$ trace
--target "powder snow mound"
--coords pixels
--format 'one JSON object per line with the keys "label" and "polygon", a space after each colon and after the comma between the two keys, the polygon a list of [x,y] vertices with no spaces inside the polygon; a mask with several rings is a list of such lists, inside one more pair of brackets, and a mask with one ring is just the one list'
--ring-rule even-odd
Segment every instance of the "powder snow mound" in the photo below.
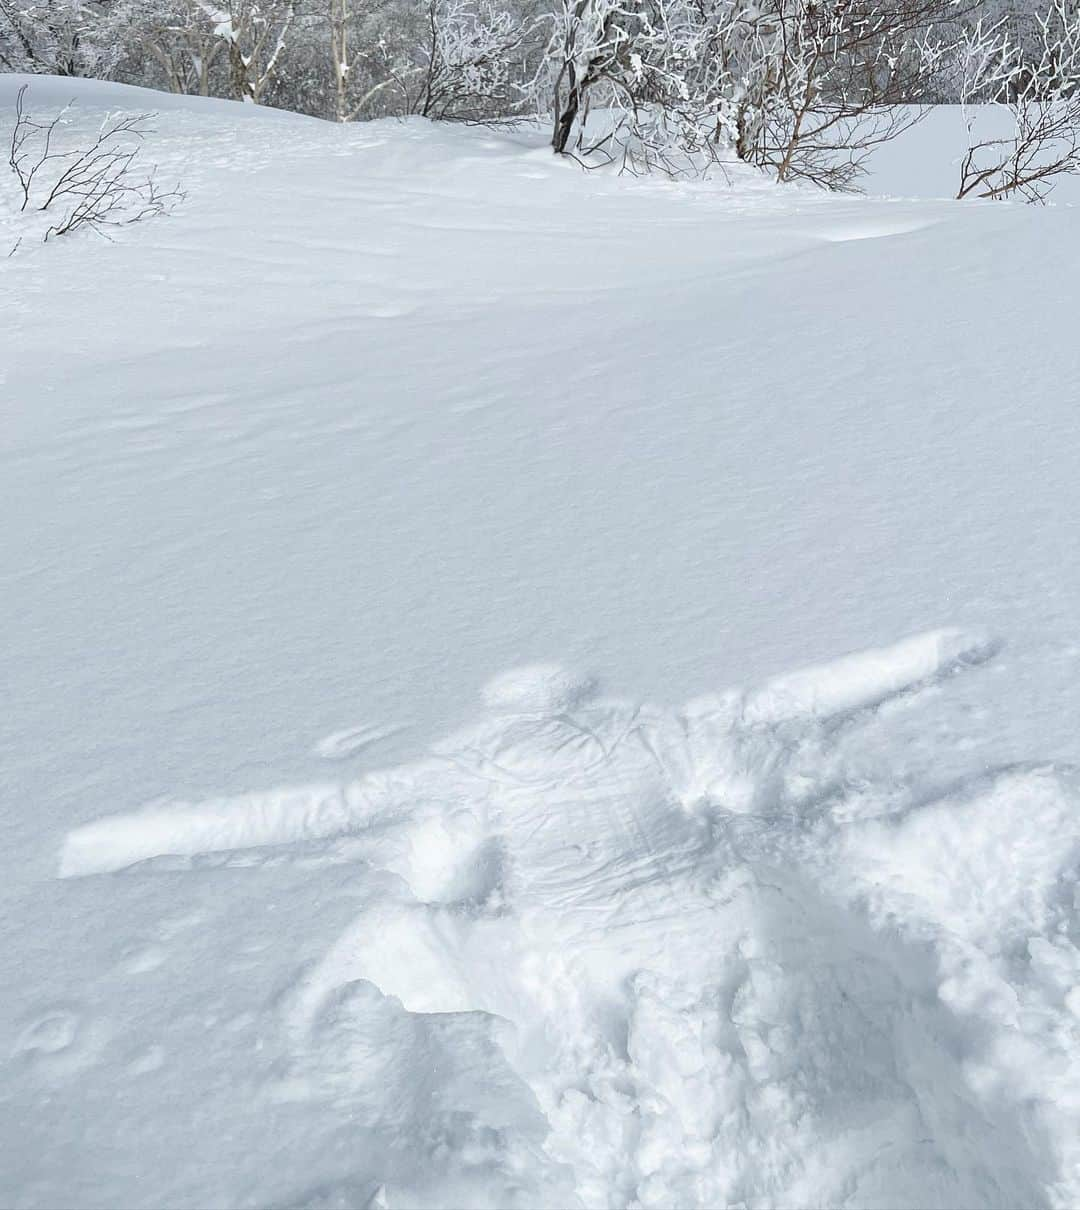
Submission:
{"label": "powder snow mound", "polygon": [[1080,968],[1069,888],[1080,850],[1080,796],[1074,774],[1050,767],[1008,768],[942,791],[898,784],[873,758],[871,735],[919,708],[921,695],[990,660],[999,646],[984,636],[949,629],[775,678],[756,691],[723,693],[680,711],[608,699],[582,701],[583,680],[553,667],[516,669],[485,687],[491,718],[439,744],[430,757],[340,785],[291,789],[111,817],[70,833],[61,864],[65,876],[103,872],[172,852],[194,870],[286,858],[349,861],[383,872],[390,880],[274,1003],[285,1050],[262,1092],[275,1103],[345,1106],[357,1127],[410,1139],[412,1163],[388,1152],[351,1177],[355,1189],[383,1189],[389,1205],[1048,1205],[1076,1198]]}

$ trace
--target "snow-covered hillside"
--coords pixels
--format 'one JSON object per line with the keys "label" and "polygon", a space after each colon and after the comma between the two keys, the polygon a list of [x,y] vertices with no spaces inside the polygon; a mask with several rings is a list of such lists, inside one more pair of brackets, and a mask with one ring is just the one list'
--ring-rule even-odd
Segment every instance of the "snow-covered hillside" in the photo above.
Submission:
{"label": "snow-covered hillside", "polygon": [[[79,94],[70,132],[95,130],[105,106],[160,109],[143,154],[188,193],[176,215],[119,232],[29,245],[2,262],[0,624],[5,709],[0,714],[0,1204],[20,1207],[1075,1206],[1080,1200],[1080,673],[1078,211],[946,201],[955,114],[916,129],[877,178],[910,199],[836,198],[739,176],[731,186],[623,180],[552,160],[537,136],[404,122],[338,128],[288,115],[85,83],[32,81],[41,110]],[[0,194],[0,241],[19,232],[8,181]],[[0,105],[9,111],[19,79],[0,77]]]}

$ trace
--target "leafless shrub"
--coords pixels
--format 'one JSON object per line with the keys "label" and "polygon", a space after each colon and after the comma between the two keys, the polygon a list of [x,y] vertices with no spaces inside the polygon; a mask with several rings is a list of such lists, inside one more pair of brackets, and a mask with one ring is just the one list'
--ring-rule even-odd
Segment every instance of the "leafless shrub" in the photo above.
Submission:
{"label": "leafless shrub", "polygon": [[916,106],[924,99],[933,79],[930,68],[936,48],[932,30],[956,11],[956,0],[774,0],[770,18],[758,36],[753,79],[760,80],[760,98],[741,135],[750,161],[772,169],[779,180],[804,180],[834,190],[852,189],[873,149],[909,129],[924,113]]}
{"label": "leafless shrub", "polygon": [[59,141],[68,107],[48,120],[36,121],[26,107],[27,85],[17,93],[15,122],[9,146],[9,166],[16,179],[21,200],[20,213],[31,211],[56,217],[44,230],[43,243],[53,237],[67,235],[84,227],[107,237],[108,229],[131,225],[169,212],[184,196],[178,188],[163,191],[156,183],[153,170],[144,176],[135,170],[141,139],[146,135],[150,113],[107,118],[88,147],[59,150]]}
{"label": "leafless shrub", "polygon": [[[1053,0],[1048,8],[1034,16],[1034,36],[1025,44],[1013,39],[1008,22],[978,23],[966,30],[958,48],[962,61],[962,103],[968,135],[968,147],[960,166],[959,198],[973,197],[993,199],[1017,196],[1029,202],[1042,202],[1061,175],[1080,173],[1080,13],[1070,0]],[[979,120],[994,122],[994,115],[1004,115],[1012,129],[1010,135],[977,138]]]}

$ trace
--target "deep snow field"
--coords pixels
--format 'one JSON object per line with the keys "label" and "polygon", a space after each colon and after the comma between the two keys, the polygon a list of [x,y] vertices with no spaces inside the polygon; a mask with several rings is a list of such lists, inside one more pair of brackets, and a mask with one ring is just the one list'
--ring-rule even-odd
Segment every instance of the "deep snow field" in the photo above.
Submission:
{"label": "deep snow field", "polygon": [[[174,216],[119,232],[25,246],[1,264],[0,823],[0,1205],[7,1207],[1073,1207],[1080,1204],[1080,339],[1080,209],[950,202],[957,115],[942,111],[881,158],[870,187],[909,198],[836,198],[738,175],[730,186],[630,180],[554,161],[536,135],[391,122],[340,128],[285,114],[38,78],[30,101],[43,112],[77,94],[70,135],[95,130],[106,106],[160,110],[143,155],[189,195]],[[18,236],[8,179],[0,189],[0,246]],[[0,77],[0,104],[9,114],[19,78]]]}

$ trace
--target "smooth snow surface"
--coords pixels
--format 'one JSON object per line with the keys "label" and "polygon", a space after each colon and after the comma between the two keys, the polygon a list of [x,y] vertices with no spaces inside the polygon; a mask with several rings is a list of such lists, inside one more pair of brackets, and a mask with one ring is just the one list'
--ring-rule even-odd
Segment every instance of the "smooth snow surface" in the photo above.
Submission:
{"label": "smooth snow surface", "polygon": [[[343,129],[273,113],[68,81],[31,81],[38,110],[79,95],[68,134],[95,129],[105,105],[162,110],[143,154],[189,193],[176,216],[118,234],[23,247],[0,267],[10,314],[1,336],[3,526],[0,531],[2,846],[0,883],[0,1204],[21,1207],[1068,1207],[1080,1204],[1080,589],[1076,211],[930,201],[939,188],[912,179],[913,200],[831,198],[741,175],[729,186],[630,181],[552,161],[536,136],[389,122]],[[932,121],[909,136],[912,161],[947,165],[958,152]],[[0,241],[18,234],[10,193],[0,192]],[[21,81],[0,76],[0,105]]]}

